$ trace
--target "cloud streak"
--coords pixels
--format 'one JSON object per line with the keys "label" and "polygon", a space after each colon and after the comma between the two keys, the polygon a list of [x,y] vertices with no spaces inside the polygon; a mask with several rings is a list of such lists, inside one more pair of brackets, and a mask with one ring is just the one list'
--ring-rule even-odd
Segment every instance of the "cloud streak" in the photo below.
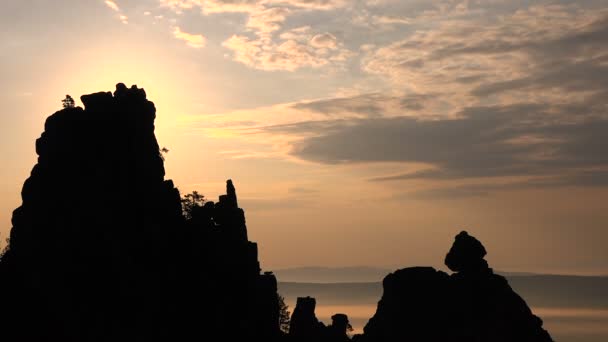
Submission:
{"label": "cloud streak", "polygon": [[113,1],[109,0],[105,0],[104,3],[111,9],[117,12],[121,11],[117,4]]}
{"label": "cloud streak", "polygon": [[254,69],[270,71],[295,71],[302,68],[311,68],[316,69],[331,65],[342,65],[352,54],[331,32],[314,32],[308,27],[308,32],[296,29],[283,30],[283,26],[289,17],[298,13],[314,11],[328,11],[343,7],[348,3],[340,0],[265,0],[261,1],[241,0],[208,0],[204,1],[194,0],[160,0],[161,6],[167,7],[177,13],[181,13],[186,10],[199,10],[204,16],[226,13],[243,13],[246,17],[244,31],[234,33],[220,45],[228,49],[233,60]]}
{"label": "cloud streak", "polygon": [[128,16],[124,14],[120,8],[116,3],[116,2],[109,0],[105,0],[104,2],[108,8],[118,13],[118,18],[124,25],[128,24]]}
{"label": "cloud streak", "polygon": [[278,6],[284,6],[298,9],[319,10],[330,10],[340,8],[349,4],[346,0],[160,0],[161,6],[167,7],[175,11],[187,10],[196,8],[200,9],[203,13],[242,12],[252,12],[262,8],[266,8]]}
{"label": "cloud streak", "polygon": [[193,34],[182,31],[179,27],[173,27],[173,33],[174,37],[185,42],[189,46],[193,48],[199,49],[204,47],[206,43],[206,39],[203,35],[199,34]]}
{"label": "cloud streak", "polygon": [[291,32],[287,31],[277,42],[262,37],[250,38],[244,35],[234,35],[221,44],[226,48],[232,51],[232,56],[235,61],[256,69],[271,71],[295,71],[302,68],[319,68],[333,64],[341,64],[353,54],[339,43],[334,36],[329,33],[314,35],[307,32]]}

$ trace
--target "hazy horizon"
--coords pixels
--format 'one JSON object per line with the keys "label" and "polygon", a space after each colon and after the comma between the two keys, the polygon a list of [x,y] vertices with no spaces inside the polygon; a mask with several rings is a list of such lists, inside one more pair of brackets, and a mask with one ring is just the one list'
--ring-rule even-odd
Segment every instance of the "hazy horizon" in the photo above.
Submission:
{"label": "hazy horizon", "polygon": [[570,1],[332,0],[155,0],[21,1],[0,3],[0,153],[5,158],[0,173],[0,236],[2,246],[11,228],[11,212],[21,204],[20,190],[36,161],[35,140],[41,135],[45,119],[60,108],[66,94],[72,95],[80,106],[79,95],[112,90],[118,81],[143,87],[157,108],[156,133],[160,145],[170,149],[165,156],[166,175],[184,193],[197,190],[213,201],[223,192],[225,179],[234,179],[241,207],[245,210],[250,239],[257,242],[263,270],[313,265],[333,267],[359,265],[394,268],[423,265],[444,269],[443,259],[457,233],[466,229],[486,246],[488,265],[498,271],[555,274],[608,274],[607,224],[608,168],[604,144],[608,123],[608,6],[601,0]]}
{"label": "hazy horizon", "polygon": [[[308,265],[310,266],[301,266],[271,269],[265,271],[271,271],[278,275],[285,272],[292,272],[297,274],[298,272],[303,271],[301,277],[304,277],[309,273],[305,271],[317,271],[322,270],[333,274],[338,273],[338,275],[345,271],[358,272],[362,270],[369,272],[386,275],[399,269],[408,267],[421,266],[429,266],[427,265],[410,265],[402,264],[404,265],[382,266],[372,266],[358,265],[336,266],[331,267]],[[501,275],[518,276],[532,276],[536,275],[545,276],[566,276],[589,277],[608,277],[608,274],[578,273],[572,273],[568,274],[564,273],[548,273],[526,272],[494,269],[493,272]],[[438,268],[447,273],[453,273],[444,265]]]}
{"label": "hazy horizon", "polygon": [[[595,342],[604,342],[608,336],[608,277],[547,276],[543,275],[506,275],[509,284],[528,304],[534,313],[544,321],[544,326],[557,341]],[[285,296],[287,304],[293,309],[298,296],[311,296],[317,299],[317,317],[325,323],[331,322],[330,316],[340,311],[348,315],[356,332],[361,332],[363,327],[376,311],[377,304],[382,294],[382,285],[379,281],[371,283],[293,283],[281,281],[280,273],[278,273],[279,293]]]}

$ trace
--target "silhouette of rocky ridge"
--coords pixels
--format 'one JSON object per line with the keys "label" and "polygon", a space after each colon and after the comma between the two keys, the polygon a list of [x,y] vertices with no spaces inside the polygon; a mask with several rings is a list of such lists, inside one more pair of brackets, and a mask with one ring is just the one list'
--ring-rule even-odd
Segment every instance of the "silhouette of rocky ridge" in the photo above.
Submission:
{"label": "silhouette of rocky ridge", "polygon": [[0,314],[3,341],[160,341],[205,339],[215,335],[227,340],[249,338],[270,340],[279,336],[276,280],[272,274],[260,274],[256,243],[248,242],[244,211],[238,207],[235,188],[230,180],[227,184],[227,194],[220,197],[219,203],[208,202],[188,220],[183,217],[179,193],[172,181],[164,179],[165,171],[154,132],[155,108],[143,89],[117,84],[115,93],[103,92],[81,96],[85,108],[76,107],[61,109],[46,120],[44,132],[36,142],[38,161],[22,189],[23,204],[13,212],[10,248],[0,262],[0,292],[6,296]]}
{"label": "silhouette of rocky ridge", "polygon": [[[257,244],[249,241],[244,211],[238,205],[237,193],[232,180],[227,180],[226,193],[217,201],[194,207],[187,217],[183,215],[180,194],[171,180],[165,180],[163,161],[154,132],[155,108],[143,89],[117,84],[115,93],[103,92],[81,96],[84,107],[65,108],[47,118],[44,131],[36,143],[37,163],[22,188],[22,205],[13,212],[10,248],[0,261],[0,292],[6,296],[0,307],[1,338],[8,342],[68,341],[270,341],[333,342],[348,341],[348,316],[336,313],[328,327],[315,317],[316,300],[310,297],[298,298],[292,317],[289,334],[281,334],[279,327],[279,306],[276,277],[270,272],[261,273]],[[465,232],[460,232],[444,261],[455,274],[450,275],[429,267],[405,268],[390,274],[383,281],[384,292],[375,314],[365,327],[363,335],[356,335],[353,340],[367,342],[403,341],[456,342],[493,341],[546,342],[552,339],[523,300],[509,286],[505,278],[495,274],[485,260],[486,250],[479,241]]]}
{"label": "silhouette of rocky ridge", "polygon": [[355,336],[354,340],[359,342],[412,341],[445,342],[487,341],[498,342],[516,341],[523,342],[552,342],[551,336],[542,328],[542,320],[533,314],[523,299],[512,290],[504,277],[495,274],[484,259],[487,251],[478,240],[464,231],[457,235],[454,243],[444,261],[449,268],[457,273],[450,275],[430,267],[415,267],[402,269],[388,275],[383,282],[384,292],[375,314],[364,328],[364,334]]}

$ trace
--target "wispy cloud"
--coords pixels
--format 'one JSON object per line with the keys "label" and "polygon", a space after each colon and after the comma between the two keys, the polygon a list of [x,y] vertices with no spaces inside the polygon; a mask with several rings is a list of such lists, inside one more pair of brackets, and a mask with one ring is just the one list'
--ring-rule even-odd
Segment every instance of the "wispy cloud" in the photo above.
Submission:
{"label": "wispy cloud", "polygon": [[206,14],[212,13],[233,12],[247,12],[262,5],[261,1],[255,0],[159,0],[161,6],[169,8],[175,12],[180,13],[185,10],[197,9]]}
{"label": "wispy cloud", "polygon": [[258,34],[263,36],[278,30],[281,28],[281,24],[285,21],[290,12],[289,9],[282,7],[274,7],[272,8],[264,9],[253,11],[250,15],[246,25],[250,29]]}
{"label": "wispy cloud", "polygon": [[330,65],[339,65],[355,54],[343,46],[335,36],[328,32],[313,34],[309,28],[299,27],[282,33],[278,38],[273,41],[262,36],[251,38],[244,35],[234,35],[223,43],[223,46],[232,51],[234,60],[256,69],[267,70],[278,70],[293,71],[303,68],[318,68]]}
{"label": "wispy cloud", "polygon": [[175,38],[185,41],[187,45],[193,48],[200,48],[204,47],[206,43],[206,39],[203,35],[199,34],[193,34],[182,31],[179,27],[173,27],[173,34]]}
{"label": "wispy cloud", "polygon": [[233,12],[249,12],[257,10],[261,8],[270,8],[278,6],[284,6],[297,9],[318,10],[330,10],[340,8],[348,5],[348,1],[344,0],[159,0],[161,5],[170,8],[175,11],[190,10],[188,9],[198,8],[204,13]]}
{"label": "wispy cloud", "polygon": [[275,70],[294,71],[304,67],[315,68],[320,68],[334,62],[337,64],[343,62],[351,56],[351,52],[341,47],[334,41],[332,46],[325,42],[328,46],[323,48],[315,47],[312,40],[302,41],[291,39],[266,43],[260,39],[253,39],[246,36],[234,35],[223,43],[222,45],[232,51],[234,60],[256,69],[267,70],[271,71]]}
{"label": "wispy cloud", "polygon": [[274,71],[293,71],[303,68],[318,68],[330,65],[340,65],[354,53],[344,47],[332,33],[326,32],[294,32],[298,35],[289,37],[291,29],[277,34],[282,28],[289,17],[298,13],[314,11],[327,11],[336,9],[346,5],[346,1],[330,0],[264,0],[260,1],[246,0],[210,0],[206,1],[192,0],[160,0],[161,6],[167,7],[178,13],[188,10],[198,9],[204,15],[210,15],[220,13],[243,13],[246,17],[244,31],[236,32],[222,43],[223,47],[229,49],[233,60],[255,69]]}
{"label": "wispy cloud", "polygon": [[109,0],[105,0],[104,2],[108,8],[112,9],[113,11],[117,12],[117,17],[124,25],[128,24],[128,16],[123,13],[123,12],[117,4],[116,2]]}
{"label": "wispy cloud", "polygon": [[117,12],[121,11],[120,10],[119,6],[113,1],[109,0],[104,0],[105,4],[111,9]]}

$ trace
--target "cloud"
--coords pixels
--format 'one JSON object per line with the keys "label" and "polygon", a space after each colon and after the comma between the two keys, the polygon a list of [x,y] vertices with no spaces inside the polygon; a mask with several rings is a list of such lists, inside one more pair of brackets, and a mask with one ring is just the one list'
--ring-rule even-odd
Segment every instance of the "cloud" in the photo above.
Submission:
{"label": "cloud", "polygon": [[[438,195],[444,189],[454,194],[477,194],[505,189],[508,182],[512,188],[607,185],[608,158],[604,151],[604,136],[608,129],[608,10],[592,1],[582,3],[563,1],[558,4],[533,2],[524,6],[510,2],[427,1],[397,2],[380,1],[366,7],[362,16],[370,25],[357,26],[361,37],[346,36],[343,30],[320,30],[305,19],[292,24],[290,29],[269,25],[252,25],[249,34],[236,34],[224,42],[234,60],[256,69],[293,71],[303,68],[319,68],[336,63],[340,54],[360,63],[361,70],[350,75],[362,81],[364,91],[353,90],[349,95],[304,101],[235,114],[234,122],[248,120],[257,123],[248,127],[226,126],[220,129],[234,130],[233,136],[269,146],[290,159],[332,165],[391,163],[403,167],[401,171],[369,177],[374,182],[414,181],[434,185]],[[275,23],[287,26],[298,9],[286,6],[290,10]],[[396,26],[381,37],[374,36],[380,24]],[[362,55],[359,60],[345,45],[345,41],[354,44]],[[476,182],[456,190],[453,183]],[[358,8],[348,14],[361,14]]]}
{"label": "cloud", "polygon": [[257,32],[260,34],[267,34],[280,29],[282,23],[290,12],[287,8],[277,7],[272,7],[274,8],[265,9],[253,12],[249,17],[246,26],[255,32]]}
{"label": "cloud", "polygon": [[257,0],[159,0],[161,7],[166,7],[178,14],[180,14],[185,10],[191,10],[196,9],[207,15],[217,13],[221,13],[250,12],[255,10],[261,8],[261,2]]}
{"label": "cloud", "polygon": [[[538,104],[534,103],[469,107],[463,109],[456,117],[432,116],[399,116],[389,117],[377,115],[381,104],[388,100],[396,104],[401,102],[402,97],[372,94],[349,97],[296,103],[273,109],[263,109],[249,113],[235,113],[232,120],[241,119],[247,115],[251,119],[246,126],[224,122],[228,115],[223,115],[223,129],[235,129],[235,136],[257,144],[273,144],[293,158],[321,164],[335,164],[396,163],[406,169],[410,165],[416,165],[412,170],[390,175],[379,175],[370,179],[374,182],[407,181],[423,181],[435,185],[411,196],[427,197],[480,196],[491,192],[512,189],[560,187],[567,186],[608,186],[608,156],[605,152],[605,134],[608,130],[608,114],[604,105],[584,103],[554,104]],[[263,126],[279,114],[284,123]],[[367,101],[379,105],[375,109],[357,105]],[[461,184],[470,181],[477,182],[473,184]]]}
{"label": "cloud", "polygon": [[124,25],[128,24],[128,16],[122,13],[122,11],[118,5],[117,6],[116,2],[109,0],[104,1],[105,5],[114,11],[119,13],[118,14],[117,17]]}
{"label": "cloud", "polygon": [[[365,163],[390,161],[428,165],[426,169],[374,177],[373,181],[419,180],[434,181],[510,177],[553,177],[551,181],[543,182],[542,186],[563,186],[573,184],[606,185],[608,161],[601,151],[602,131],[607,131],[608,65],[608,10],[570,4],[554,5],[541,4],[519,9],[497,8],[447,7],[425,12],[406,20],[415,25],[421,17],[432,19],[433,25],[418,26],[403,39],[382,46],[365,49],[362,65],[364,72],[384,77],[403,93],[395,95],[379,93],[301,103],[294,107],[328,115],[333,123],[328,125],[295,124],[282,128],[301,138],[294,140],[291,152],[296,157],[322,163]],[[360,118],[336,120],[349,113],[360,113]],[[539,186],[540,183],[523,182],[522,186]],[[487,185],[486,191],[498,190]],[[479,186],[470,193],[479,193]]]}
{"label": "cloud", "polygon": [[[465,19],[451,19],[447,14],[443,21],[436,19],[436,24],[423,28],[419,28],[407,38],[382,47],[370,53],[363,61],[363,69],[370,74],[382,75],[398,84],[407,84],[421,92],[440,87],[446,91],[462,93],[466,95],[483,96],[511,91],[513,95],[523,95],[528,98],[527,90],[540,82],[550,82],[564,76],[564,71],[585,67],[587,72],[596,67],[605,67],[605,58],[608,48],[608,10],[587,9],[572,5],[540,5],[505,13],[493,13],[489,7],[475,15],[471,14]],[[543,91],[551,88],[537,87],[535,95],[556,98],[562,97],[563,92]],[[581,82],[589,73],[568,79],[560,88],[565,91],[572,91],[564,86],[570,83]],[[605,79],[605,70],[600,70],[598,77]],[[572,71],[570,75],[580,75]]]}
{"label": "cloud", "polygon": [[340,118],[360,118],[383,117],[416,116],[423,108],[431,108],[438,103],[441,103],[434,94],[417,94],[415,93],[396,95],[380,93],[369,93],[350,96],[316,100],[312,101],[304,101],[293,104],[293,108],[311,111],[324,114],[329,117]]}
{"label": "cloud", "polygon": [[[297,29],[283,33],[277,42],[262,37],[251,38],[244,35],[234,35],[222,43],[224,47],[232,51],[232,57],[236,61],[256,69],[271,71],[293,71],[303,68],[318,68],[332,64],[341,64],[353,54],[344,48],[330,33],[321,34],[322,38],[316,43],[331,46],[322,48],[313,45],[313,39],[318,36],[313,36],[307,30]],[[329,38],[322,37],[333,37],[332,44]]]}
{"label": "cloud", "polygon": [[343,7],[348,6],[349,2],[345,0],[269,0],[265,2],[271,4],[275,3],[287,5],[299,8],[311,9],[316,10],[332,10]]}
{"label": "cloud", "polygon": [[353,54],[341,44],[335,36],[328,32],[313,32],[298,31],[299,27],[275,34],[283,29],[283,25],[290,16],[296,13],[316,11],[327,11],[346,6],[347,2],[342,0],[263,0],[259,1],[245,0],[160,0],[161,5],[169,8],[178,13],[187,10],[199,9],[203,15],[210,15],[220,13],[243,13],[246,17],[244,31],[235,33],[221,44],[230,50],[233,60],[255,69],[271,71],[293,71],[303,68],[318,68],[331,65],[340,66]]}
{"label": "cloud", "polygon": [[330,49],[336,49],[338,45],[338,43],[336,37],[330,33],[324,33],[322,34],[318,34],[313,37],[310,41],[311,46],[321,49],[325,48]]}
{"label": "cloud", "polygon": [[372,17],[372,19],[375,24],[378,24],[383,25],[381,24],[390,25],[405,25],[412,24],[412,21],[410,19],[401,17],[386,15],[376,15]]}
{"label": "cloud", "polygon": [[270,71],[280,70],[287,71],[294,71],[300,68],[307,67],[318,68],[328,63],[326,59],[316,54],[315,50],[294,40],[287,40],[279,44],[273,43],[269,46],[264,44],[263,41],[256,39],[251,39],[245,36],[234,35],[223,43],[222,45],[232,51],[234,60],[253,68]]}
{"label": "cloud", "polygon": [[459,118],[425,119],[413,117],[373,118],[329,121],[325,123],[296,123],[291,125],[265,128],[275,133],[281,132],[306,137],[293,142],[291,153],[299,158],[326,164],[344,163],[387,162],[417,163],[429,166],[426,170],[374,178],[377,181],[424,179],[429,180],[523,176],[567,176],[574,182],[590,181],[606,184],[606,172],[594,173],[592,177],[578,177],[591,171],[608,169],[608,157],[605,153],[604,136],[608,129],[608,116],[580,116],[574,120],[571,110],[592,109],[580,103],[580,107],[544,104],[518,104],[504,106],[472,107],[462,110]]}
{"label": "cloud", "polygon": [[[250,111],[242,111],[216,117],[223,125],[208,126],[215,119],[205,116],[205,124],[211,129],[234,130],[234,136],[259,144],[269,144],[280,149],[291,158],[325,164],[397,163],[403,165],[418,165],[411,171],[373,177],[375,182],[420,180],[434,182],[474,179],[497,179],[514,177],[555,178],[545,186],[563,186],[571,184],[608,184],[608,157],[605,153],[605,134],[608,130],[608,116],[605,103],[580,101],[566,104],[538,103],[522,103],[466,107],[453,116],[415,114],[411,116],[397,115],[405,103],[433,101],[433,95],[408,96],[386,95],[377,93],[296,103]],[[246,127],[238,123],[246,119]]]}
{"label": "cloud", "polygon": [[286,6],[298,9],[317,10],[330,10],[340,8],[349,4],[346,0],[160,0],[161,6],[167,7],[178,12],[185,9],[199,8],[204,13],[241,12],[250,12],[262,8],[271,8],[275,6]]}
{"label": "cloud", "polygon": [[401,195],[410,199],[419,199],[423,200],[430,199],[434,200],[443,199],[450,199],[466,197],[484,197],[498,191],[506,191],[538,189],[544,189],[558,187],[608,187],[608,170],[591,170],[561,176],[545,177],[534,177],[529,179],[501,182],[487,182],[433,187],[406,193]]}
{"label": "cloud", "polygon": [[109,0],[105,0],[104,3],[111,9],[117,12],[121,11],[117,4],[113,1]]}
{"label": "cloud", "polygon": [[182,31],[178,26],[173,29],[173,34],[175,38],[185,41],[188,46],[195,48],[200,48],[204,47],[206,43],[206,39],[203,35],[199,34],[193,34]]}

